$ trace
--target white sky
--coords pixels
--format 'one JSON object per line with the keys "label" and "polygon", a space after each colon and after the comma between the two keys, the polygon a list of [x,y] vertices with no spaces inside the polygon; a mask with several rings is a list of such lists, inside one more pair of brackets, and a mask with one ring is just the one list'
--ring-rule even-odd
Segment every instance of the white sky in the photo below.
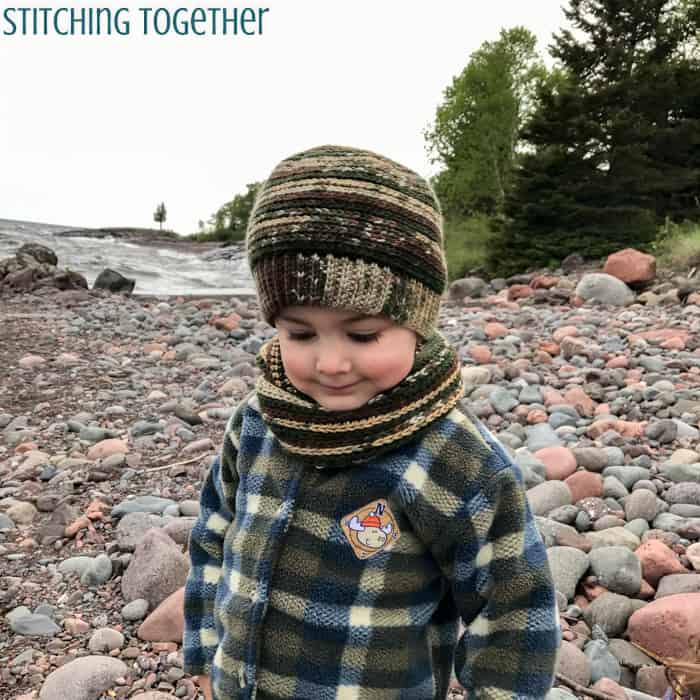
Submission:
{"label": "white sky", "polygon": [[[144,37],[132,27],[131,37],[0,37],[0,217],[79,226],[154,226],[151,213],[162,199],[168,210],[167,227],[187,234],[250,182],[264,179],[279,160],[299,150],[329,142],[373,149],[426,175],[434,172],[426,153],[422,131],[432,121],[443,92],[483,41],[496,39],[501,28],[523,24],[538,36],[541,53],[563,22],[562,0],[518,0],[402,2],[395,0],[271,0],[251,7],[269,7],[262,37]],[[129,7],[132,24],[142,6],[197,6],[196,2],[78,2],[45,0],[34,5],[46,7],[93,5]]]}

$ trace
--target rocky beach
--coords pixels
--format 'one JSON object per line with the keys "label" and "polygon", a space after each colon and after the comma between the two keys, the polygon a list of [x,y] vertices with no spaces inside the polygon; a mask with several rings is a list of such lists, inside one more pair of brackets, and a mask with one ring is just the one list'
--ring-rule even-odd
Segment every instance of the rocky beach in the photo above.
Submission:
{"label": "rocky beach", "polygon": [[[198,687],[182,670],[182,588],[188,570],[187,539],[197,513],[201,482],[221,441],[226,420],[256,381],[255,353],[274,332],[262,319],[254,296],[137,297],[71,283],[47,283],[49,264],[20,290],[5,279],[23,271],[17,260],[0,268],[0,694],[1,700],[196,699]],[[474,411],[507,448],[523,471],[529,501],[545,543],[557,589],[562,635],[557,682],[548,700],[571,700],[572,696],[637,700],[662,696],[667,684],[663,659],[697,659],[700,628],[700,283],[687,274],[658,276],[653,258],[627,250],[597,266],[571,262],[559,269],[501,279],[466,278],[452,283],[441,310],[440,330],[460,352],[467,395]]]}

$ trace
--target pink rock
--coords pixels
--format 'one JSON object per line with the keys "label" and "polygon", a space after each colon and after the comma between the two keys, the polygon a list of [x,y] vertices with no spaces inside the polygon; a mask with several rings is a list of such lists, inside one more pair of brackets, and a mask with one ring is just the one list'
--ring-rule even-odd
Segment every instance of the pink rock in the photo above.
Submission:
{"label": "pink rock", "polygon": [[628,697],[624,689],[620,684],[609,678],[603,677],[592,686],[592,690],[596,690],[606,694],[607,696],[621,700],[627,700]]}
{"label": "pink rock", "polygon": [[635,553],[640,561],[642,569],[642,576],[651,586],[656,587],[660,578],[670,574],[688,573],[680,562],[677,555],[665,544],[661,541],[656,539],[650,539],[643,543],[636,549]]}
{"label": "pink rock", "polygon": [[601,419],[593,422],[586,431],[587,436],[596,439],[609,430],[615,431],[624,437],[637,438],[642,437],[644,433],[645,423],[641,422],[627,421],[615,419]]}
{"label": "pink rock", "polygon": [[167,346],[163,343],[152,342],[150,343],[146,343],[143,348],[143,352],[147,354],[153,352],[158,352],[163,353],[167,350]]}
{"label": "pink rock", "polygon": [[567,326],[563,326],[555,330],[552,336],[555,342],[559,343],[566,337],[574,337],[578,335],[578,327],[569,325]]}
{"label": "pink rock", "polygon": [[154,610],[146,618],[137,629],[137,635],[141,640],[157,642],[182,642],[184,627],[184,611],[183,607],[184,595],[184,585],[169,596]]}
{"label": "pink rock", "polygon": [[563,396],[556,390],[549,387],[547,387],[542,389],[543,399],[544,405],[548,407],[555,405],[565,404],[566,402]]}
{"label": "pink rock", "polygon": [[96,443],[88,449],[87,458],[92,461],[105,458],[115,454],[125,454],[128,450],[127,443],[123,440],[115,438],[109,438]]}
{"label": "pink rock", "polygon": [[625,356],[617,356],[608,360],[605,366],[612,369],[621,368],[625,368],[625,369],[629,367],[629,359]]}
{"label": "pink rock", "polygon": [[501,323],[497,322],[489,322],[484,327],[484,331],[487,336],[491,339],[495,339],[507,335],[509,331],[507,327]]}
{"label": "pink rock", "polygon": [[73,636],[75,636],[87,633],[91,628],[89,623],[79,618],[67,618],[63,620],[63,625],[66,631]]}
{"label": "pink rock", "polygon": [[534,453],[536,458],[540,460],[545,466],[545,475],[547,480],[563,480],[572,475],[576,470],[577,466],[575,457],[573,453],[569,448],[558,446],[542,448]]}
{"label": "pink rock", "polygon": [[482,364],[487,364],[491,362],[492,358],[492,354],[489,348],[485,346],[481,345],[469,347],[469,354],[477,363]]}
{"label": "pink rock", "polygon": [[588,685],[590,681],[590,664],[584,653],[571,642],[563,641],[560,646],[557,664],[557,672],[566,677],[584,686]]}
{"label": "pink rock", "polygon": [[543,341],[538,346],[540,350],[545,352],[551,356],[555,356],[559,355],[560,351],[560,347],[557,343],[549,341]]}
{"label": "pink rock", "polygon": [[653,280],[656,275],[656,262],[654,257],[631,248],[616,252],[608,257],[604,266],[603,272],[616,277],[626,283],[645,282]]}
{"label": "pink rock", "polygon": [[40,366],[46,363],[46,359],[40,356],[31,354],[25,356],[20,359],[18,363],[21,368],[30,369],[35,367]]}
{"label": "pink rock", "polygon": [[508,299],[511,301],[530,297],[534,294],[534,290],[530,286],[526,285],[511,285],[508,290]]}
{"label": "pink rock", "polygon": [[610,412],[609,404],[605,403],[598,405],[595,410],[595,415],[608,415]]}
{"label": "pink rock", "polygon": [[579,413],[583,416],[590,417],[594,415],[596,404],[580,387],[575,386],[568,389],[564,396],[566,402],[574,406]]}
{"label": "pink rock", "polygon": [[665,341],[661,343],[661,348],[672,350],[684,350],[686,346],[685,341],[681,338],[676,336]]}
{"label": "pink rock", "polygon": [[602,497],[603,493],[603,479],[601,475],[590,471],[582,470],[572,474],[564,480],[571,492],[572,496],[572,503],[576,503],[584,498],[591,497]]}
{"label": "pink rock", "polygon": [[25,442],[27,443],[22,443],[16,446],[14,450],[15,454],[23,454],[38,449],[38,445],[33,442]]}
{"label": "pink rock", "polygon": [[642,578],[639,592],[637,593],[636,598],[643,600],[648,600],[654,597],[656,592],[654,588],[644,579]]}
{"label": "pink rock", "polygon": [[534,289],[550,289],[558,284],[560,280],[560,277],[551,275],[536,275],[531,279],[530,286]]}
{"label": "pink rock", "polygon": [[662,698],[669,684],[666,675],[665,667],[663,665],[653,666],[647,665],[640,667],[637,671],[635,679],[635,688],[642,692],[657,698]]}
{"label": "pink rock", "polygon": [[584,356],[588,356],[590,353],[590,342],[583,339],[567,336],[561,340],[560,346],[562,356],[567,359],[577,355]]}
{"label": "pink rock", "polygon": [[223,317],[216,316],[210,319],[209,324],[221,330],[229,332],[237,328],[241,318],[237,313],[233,312],[227,316]]}
{"label": "pink rock", "polygon": [[547,422],[548,418],[547,413],[540,409],[531,409],[527,414],[526,419],[529,424],[535,424]]}
{"label": "pink rock", "polygon": [[700,571],[700,542],[696,542],[688,546],[685,553],[691,565],[695,571]]}
{"label": "pink rock", "polygon": [[700,593],[688,593],[667,596],[651,602],[633,613],[628,622],[627,633],[631,641],[651,651],[659,656],[695,661],[694,643],[700,638]]}
{"label": "pink rock", "polygon": [[553,360],[551,355],[547,352],[541,349],[536,351],[533,357],[534,361],[538,364],[551,364]]}
{"label": "pink rock", "polygon": [[700,292],[692,292],[687,298],[686,302],[690,305],[700,305]]}
{"label": "pink rock", "polygon": [[631,343],[638,339],[642,339],[654,344],[659,344],[671,338],[678,337],[685,341],[688,339],[689,331],[684,329],[665,328],[667,329],[656,329],[638,333],[630,334],[627,341]]}

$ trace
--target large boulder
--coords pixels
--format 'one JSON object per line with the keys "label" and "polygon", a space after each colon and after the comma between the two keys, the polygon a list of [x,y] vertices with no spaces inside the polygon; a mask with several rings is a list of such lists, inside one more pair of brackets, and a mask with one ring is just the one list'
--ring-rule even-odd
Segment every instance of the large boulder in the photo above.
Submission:
{"label": "large boulder", "polygon": [[697,612],[700,608],[700,592],[667,596],[654,601],[635,611],[629,619],[627,633],[631,641],[662,657],[673,657],[695,662],[694,645],[700,637],[700,616]]}
{"label": "large boulder", "polygon": [[115,293],[119,293],[132,294],[135,284],[135,280],[125,277],[118,272],[110,269],[104,269],[97,277],[93,285],[93,289],[105,289]]}
{"label": "large boulder", "polygon": [[5,289],[13,291],[32,291],[39,288],[55,288],[62,291],[66,290],[87,289],[87,280],[79,273],[65,269],[57,269],[57,256],[49,247],[36,243],[27,243],[20,247],[13,257],[0,260],[0,289]]}
{"label": "large boulder", "polygon": [[129,602],[141,598],[148,600],[151,609],[157,608],[163,600],[185,584],[189,568],[189,558],[182,553],[181,549],[169,536],[159,529],[152,529],[143,536],[138,543],[128,567],[122,578],[121,586],[125,601]]}
{"label": "large boulder", "polygon": [[485,295],[488,290],[488,286],[485,281],[477,277],[466,277],[452,282],[449,287],[449,299],[455,301],[461,301],[466,297],[479,298]]}
{"label": "large boulder", "polygon": [[28,266],[34,264],[42,264],[55,267],[58,263],[58,259],[54,251],[44,245],[36,243],[25,243],[15,252],[15,257],[20,264],[24,266]]}
{"label": "large boulder", "polygon": [[587,273],[581,280],[576,288],[576,296],[584,301],[616,306],[626,306],[634,302],[634,293],[626,284],[617,278],[605,273]]}
{"label": "large boulder", "polygon": [[606,261],[603,270],[604,273],[611,275],[628,284],[637,284],[652,281],[656,275],[656,261],[654,256],[646,254],[631,248],[627,248],[610,255]]}

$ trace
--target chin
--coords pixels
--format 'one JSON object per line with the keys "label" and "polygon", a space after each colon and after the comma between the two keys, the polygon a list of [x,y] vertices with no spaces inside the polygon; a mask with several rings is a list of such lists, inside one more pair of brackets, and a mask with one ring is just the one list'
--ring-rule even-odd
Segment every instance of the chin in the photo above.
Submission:
{"label": "chin", "polygon": [[361,396],[355,396],[351,395],[343,396],[329,396],[325,394],[313,397],[324,409],[335,411],[344,411],[359,408],[366,404],[368,398]]}

